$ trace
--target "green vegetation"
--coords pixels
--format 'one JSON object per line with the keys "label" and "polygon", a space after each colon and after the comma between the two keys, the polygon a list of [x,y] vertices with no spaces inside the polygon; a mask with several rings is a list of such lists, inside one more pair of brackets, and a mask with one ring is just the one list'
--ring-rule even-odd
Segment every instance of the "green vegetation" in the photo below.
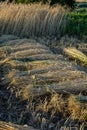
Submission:
{"label": "green vegetation", "polygon": [[28,4],[29,3],[40,2],[40,0],[17,0],[14,2],[19,3],[23,3]]}
{"label": "green vegetation", "polygon": [[85,9],[80,9],[82,10],[70,12],[68,15],[69,17],[68,27],[67,28],[68,34],[73,35],[79,35],[77,36],[87,35],[87,10]]}
{"label": "green vegetation", "polygon": [[[49,3],[51,6],[55,4],[67,5],[69,7],[73,8],[75,4],[75,0],[8,0],[8,2],[22,3],[28,4],[29,3],[40,2],[44,4]],[[0,0],[3,1],[7,1],[5,0]]]}

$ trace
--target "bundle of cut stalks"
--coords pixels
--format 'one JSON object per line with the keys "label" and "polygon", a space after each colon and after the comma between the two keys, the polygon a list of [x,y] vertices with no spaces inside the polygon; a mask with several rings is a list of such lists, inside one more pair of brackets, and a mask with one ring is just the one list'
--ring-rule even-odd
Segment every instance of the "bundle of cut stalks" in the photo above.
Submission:
{"label": "bundle of cut stalks", "polygon": [[7,122],[0,121],[0,130],[38,130],[33,128],[34,127],[30,127],[26,125],[27,126],[18,125],[10,123],[5,123]]}
{"label": "bundle of cut stalks", "polygon": [[80,61],[83,65],[87,66],[87,56],[80,51],[73,47],[74,48],[71,47],[67,47],[69,48],[64,48],[65,55],[66,53],[68,56],[69,57]]}

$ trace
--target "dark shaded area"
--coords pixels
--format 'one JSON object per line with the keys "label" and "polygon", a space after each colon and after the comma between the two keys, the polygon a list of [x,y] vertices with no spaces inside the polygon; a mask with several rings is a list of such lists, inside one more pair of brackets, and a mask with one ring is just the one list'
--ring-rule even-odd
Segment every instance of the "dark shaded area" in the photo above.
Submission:
{"label": "dark shaded area", "polygon": [[69,7],[74,8],[75,4],[75,0],[51,0],[50,4],[51,6],[57,3],[58,3],[64,6],[65,5],[67,5]]}
{"label": "dark shaded area", "polygon": [[[56,4],[60,4],[64,6],[65,5],[69,7],[74,8],[75,4],[75,0],[8,0],[9,3],[13,2],[18,3],[26,3],[27,4],[28,3],[41,2],[44,4],[49,3],[51,7],[52,6]],[[3,1],[7,1],[5,0],[0,0]]]}

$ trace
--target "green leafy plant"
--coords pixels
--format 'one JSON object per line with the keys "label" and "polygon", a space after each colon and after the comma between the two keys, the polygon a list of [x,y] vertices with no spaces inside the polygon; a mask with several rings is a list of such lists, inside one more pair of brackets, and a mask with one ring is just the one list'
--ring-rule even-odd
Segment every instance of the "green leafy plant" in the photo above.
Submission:
{"label": "green leafy plant", "polygon": [[68,21],[67,30],[68,34],[73,35],[79,35],[77,36],[87,35],[87,11],[83,11],[85,12],[70,12],[68,15]]}

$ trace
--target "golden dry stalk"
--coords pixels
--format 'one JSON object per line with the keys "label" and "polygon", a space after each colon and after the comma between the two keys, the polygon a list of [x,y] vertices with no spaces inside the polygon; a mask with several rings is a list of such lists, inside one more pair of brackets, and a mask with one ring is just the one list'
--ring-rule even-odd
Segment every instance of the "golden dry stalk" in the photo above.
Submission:
{"label": "golden dry stalk", "polygon": [[8,123],[3,121],[0,121],[0,130],[38,130],[36,129],[35,129],[26,125],[27,126],[17,125],[12,123]]}
{"label": "golden dry stalk", "polygon": [[68,57],[78,60],[84,65],[87,66],[87,56],[80,51],[73,47],[67,47],[69,48],[64,48],[64,51],[67,56],[68,54]]}

